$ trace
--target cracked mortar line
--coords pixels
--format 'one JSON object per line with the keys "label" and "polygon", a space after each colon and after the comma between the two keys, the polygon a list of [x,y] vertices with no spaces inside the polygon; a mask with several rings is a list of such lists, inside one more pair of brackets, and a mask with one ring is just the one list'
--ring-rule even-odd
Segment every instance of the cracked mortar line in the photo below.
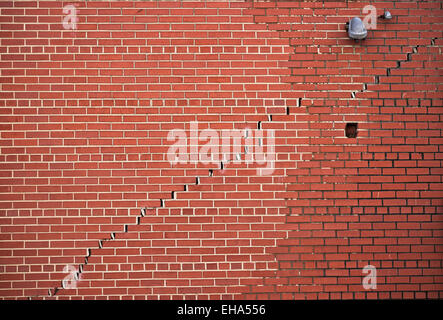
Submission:
{"label": "cracked mortar line", "polygon": [[[92,254],[92,248],[87,248],[87,253],[84,259],[84,263],[80,264],[77,272],[76,273],[76,279],[80,279],[81,274],[84,272],[84,267],[89,264],[89,259]],[[100,239],[98,242],[98,248],[101,249],[104,242],[109,241],[115,240],[116,232],[112,232],[109,238]],[[56,287],[52,289],[48,289],[48,297],[55,297],[60,290],[64,288],[63,285],[63,279],[61,287]],[[139,225],[141,218],[145,216],[147,208],[141,208],[140,216],[139,214],[136,218],[136,224],[134,225]],[[167,199],[160,198],[160,207],[150,207],[148,208],[156,210],[165,206],[163,201]],[[120,234],[127,233],[129,224],[124,224],[124,232],[119,232]],[[258,130],[262,130],[262,121],[258,121],[257,126]],[[196,180],[194,185],[200,185],[200,177],[197,175]],[[213,169],[208,169],[208,176],[211,177],[213,176]],[[224,168],[223,161],[220,161],[220,171],[223,172]],[[272,114],[268,114],[268,122],[273,122]],[[247,149],[244,150],[246,151],[236,155],[238,156],[245,155],[247,154]],[[297,106],[301,106],[302,98],[298,98],[298,102]],[[184,191],[188,191],[188,184],[184,184]],[[287,105],[286,114],[287,115],[291,114],[290,113],[289,107]],[[175,198],[175,193],[176,192],[172,191],[171,195],[173,200]],[[269,27],[267,24],[267,28],[269,32]],[[29,296],[29,300],[33,299]],[[254,22],[256,23],[254,16]],[[276,271],[273,272],[276,273]]]}
{"label": "cracked mortar line", "polygon": [[[386,68],[386,77],[392,76],[391,75],[391,71],[400,69],[403,63],[412,61],[412,55],[418,53],[418,48],[423,47],[433,46],[435,45],[435,41],[438,37],[435,37],[431,39],[431,43],[426,45],[417,45],[413,47],[412,48],[412,52],[408,52],[406,55],[406,60],[398,60],[396,61],[397,65],[396,67],[389,68]],[[356,94],[366,92],[368,88],[368,84],[379,84],[380,79],[381,75],[375,75],[374,78],[374,82],[370,83],[363,83],[363,89],[362,89],[358,91],[351,92],[351,98],[356,98]]]}
{"label": "cracked mortar line", "polygon": [[[147,207],[141,208],[140,213],[136,218],[136,224],[124,224],[123,231],[117,233],[123,234],[129,231],[128,227],[132,225],[140,225],[141,218],[146,216],[146,209],[152,209],[156,210],[159,208],[163,208],[165,204],[165,198],[160,198],[160,206],[156,207]],[[89,258],[92,256],[92,247],[86,249],[87,253],[84,258],[84,262],[78,265],[77,273],[76,271],[75,275],[75,279],[78,280],[81,276],[84,271],[85,266],[89,264]],[[98,249],[102,249],[104,242],[115,240],[116,232],[112,232],[109,237],[98,240]],[[52,289],[48,289],[48,297],[55,297],[60,290],[64,288],[63,283],[63,279],[61,287],[57,286]],[[248,152],[246,147],[244,151],[236,155],[240,157],[239,161],[242,155],[246,155]],[[215,169],[208,169],[208,177],[212,177]],[[196,179],[194,185],[200,185],[200,177],[196,175]],[[225,162],[221,161],[219,170],[222,172],[224,171],[224,163]],[[257,128],[262,131],[261,125],[263,121],[257,121]],[[171,199],[176,199],[176,195],[175,191],[171,191]],[[188,186],[193,184],[184,184],[184,192],[189,190]],[[249,137],[247,132],[251,129],[245,129],[245,138]],[[272,122],[272,115],[268,115],[268,121]],[[31,301],[33,297],[40,297],[38,296],[33,296],[28,298]],[[226,163],[228,163],[233,160],[229,159]],[[299,103],[301,102],[301,98],[299,98]]]}

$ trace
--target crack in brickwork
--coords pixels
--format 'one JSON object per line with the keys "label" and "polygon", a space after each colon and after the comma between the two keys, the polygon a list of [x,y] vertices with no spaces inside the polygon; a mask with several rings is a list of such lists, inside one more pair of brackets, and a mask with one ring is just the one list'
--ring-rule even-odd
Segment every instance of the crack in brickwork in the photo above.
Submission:
{"label": "crack in brickwork", "polygon": [[[98,247],[95,247],[95,249],[99,249],[103,248],[103,243],[106,242],[115,240],[117,234],[124,234],[128,232],[128,227],[132,225],[140,225],[141,218],[145,217],[147,209],[154,210],[154,216],[157,209],[164,207],[164,201],[168,199],[175,199],[175,192],[172,190],[170,198],[160,198],[160,206],[156,207],[142,208],[141,209],[140,215],[133,218],[137,221],[133,224],[123,224],[123,231],[119,232],[112,232],[109,237],[98,240]],[[84,262],[78,265],[76,275],[76,279],[81,279],[82,274],[85,268],[88,264],[89,259],[92,254],[93,247],[91,247],[86,249],[87,253],[84,257]],[[63,279],[62,281],[62,285],[55,287],[52,289],[48,289],[48,293],[47,297],[55,297],[60,290],[63,289]],[[189,190],[188,186],[192,185],[196,186],[200,184],[200,177],[196,175],[194,184],[184,184],[183,189],[185,192]],[[225,168],[225,163],[228,164],[235,159],[229,159],[226,161],[221,161],[220,164],[219,172],[223,172]],[[263,121],[257,121],[257,129],[262,131],[262,125]],[[237,155],[241,157],[247,155],[247,148],[245,145],[245,151],[241,152]],[[208,177],[212,177],[214,173],[214,169],[208,169]],[[268,114],[268,123],[273,123],[272,114]],[[302,98],[298,98],[298,106],[300,106]],[[40,296],[33,296],[27,298],[30,300],[36,297],[42,297]],[[286,107],[287,113],[285,114],[289,115],[289,107]],[[248,128],[245,131],[245,135],[247,135]],[[141,9],[136,13],[140,13],[142,9]]]}
{"label": "crack in brickwork", "polygon": [[[401,69],[404,63],[412,61],[414,54],[418,53],[420,48],[434,46],[437,39],[437,37],[433,37],[428,44],[420,44],[412,47],[412,51],[407,53],[405,60],[396,60],[396,67],[386,67],[386,77],[390,77],[393,70]],[[255,17],[254,20],[257,23],[265,23],[269,30],[271,26],[275,26],[281,23],[279,16],[270,16],[267,14],[267,10],[277,10],[276,7],[271,6],[267,7],[264,5],[259,8],[264,11],[260,15]],[[351,92],[350,98],[354,99],[358,98],[358,93],[366,93],[370,84],[379,84],[380,80],[380,76],[375,74],[373,82],[365,82],[361,85],[364,87],[360,90]],[[262,298],[269,293],[266,291],[262,292],[255,290],[250,290],[251,295],[248,297],[257,297]],[[286,261],[279,261],[278,265],[280,274],[284,274],[290,272],[284,268],[281,266]],[[295,223],[289,220],[292,214],[291,210],[288,212],[286,222],[288,224]],[[296,75],[297,68],[289,66],[292,76]],[[273,292],[277,293],[274,297],[283,298],[277,294],[279,291],[276,284]],[[281,38],[287,38],[287,35],[282,36],[283,31],[277,30]],[[274,278],[266,277],[263,282],[265,283]],[[286,295],[286,298],[292,299],[295,297]],[[303,268],[315,270],[310,267],[305,267]],[[291,238],[291,237],[286,240],[296,239],[295,237]],[[289,82],[292,84],[296,84],[299,82]],[[275,253],[276,257],[281,253]],[[317,284],[320,290],[321,284]],[[419,107],[420,105],[420,99],[418,99]],[[300,99],[299,106],[301,105],[301,97]],[[289,109],[287,109],[287,114],[289,114]],[[320,55],[320,51],[318,47],[318,52]],[[315,254],[313,250],[311,254]],[[300,271],[298,271],[298,275],[300,275]],[[296,49],[295,44],[293,49]],[[293,207],[289,207],[290,210]],[[317,286],[314,283],[313,286]],[[278,0],[273,2],[278,2]]]}
{"label": "crack in brickwork", "polygon": [[[430,44],[426,45],[417,45],[412,47],[412,52],[408,52],[405,60],[396,60],[397,66],[391,68],[387,67],[386,69],[386,77],[392,76],[391,75],[391,71],[401,69],[403,63],[412,61],[412,59],[413,55],[418,53],[418,49],[424,47],[435,46],[435,41],[439,38],[435,37],[430,40]],[[374,81],[371,83],[363,83],[363,88],[359,91],[355,91],[351,93],[351,98],[355,99],[358,92],[359,93],[363,93],[368,91],[368,85],[373,84],[379,84],[380,82],[380,78],[379,74],[374,76]]]}
{"label": "crack in brickwork", "polygon": [[[116,236],[130,232],[129,226],[140,225],[142,219],[146,214],[148,210],[154,212],[153,215],[156,215],[158,209],[166,207],[166,201],[172,199],[176,199],[178,191],[172,191],[169,197],[163,197],[159,199],[161,205],[154,207],[145,207],[140,209],[140,215],[130,217],[135,219],[135,223],[126,223],[121,226],[124,231],[119,231],[111,232],[109,236],[98,240],[98,247],[87,247],[84,262],[78,265],[77,277],[80,278],[89,262],[94,250],[103,248],[105,243],[116,239]],[[412,60],[414,54],[418,52],[419,48],[428,46],[430,45],[418,45],[412,48],[412,52],[407,53],[406,60],[397,60],[397,67],[386,68],[386,77],[391,76],[393,70],[402,69],[402,64]],[[272,13],[268,18],[265,12],[266,19],[259,19],[254,15],[254,23],[265,23],[268,31],[271,31],[270,26],[280,24],[279,16],[276,20],[273,20]],[[374,82],[367,82],[363,83],[363,89],[351,92],[351,97],[356,99],[359,93],[367,92],[370,84],[379,84],[381,75],[373,78]],[[226,166],[231,161],[221,161],[219,169],[212,169],[208,169],[208,177],[212,177],[215,170],[221,175]],[[48,289],[48,297],[56,297],[64,285]],[[200,176],[195,176],[195,183],[183,184],[183,191],[186,192],[189,190],[188,186],[196,186],[200,184]],[[302,97],[297,97],[297,107],[301,107],[304,101]],[[272,114],[268,114],[268,123],[277,122]],[[257,121],[256,126],[258,130],[262,130],[263,121]],[[288,105],[286,105],[285,114],[290,116],[292,110]],[[286,223],[293,223],[289,221],[292,211],[290,210],[286,215]],[[289,66],[292,76],[296,76],[296,68]],[[245,156],[248,152],[247,148],[245,151],[241,152],[240,157]],[[431,46],[434,46],[436,38],[431,38]],[[278,31],[280,38],[283,38],[282,31]],[[282,270],[281,262],[278,262],[278,268]],[[288,82],[292,84],[299,84],[303,82]],[[296,44],[291,45],[289,40],[289,46],[295,48]],[[320,55],[320,46],[318,43],[317,48]],[[251,290],[255,287],[250,284],[249,289]],[[293,198],[288,197],[284,200],[292,200]],[[314,11],[313,16],[317,17]],[[141,9],[136,12],[140,13]],[[286,206],[291,209],[291,206]],[[29,299],[37,296],[34,296]]]}

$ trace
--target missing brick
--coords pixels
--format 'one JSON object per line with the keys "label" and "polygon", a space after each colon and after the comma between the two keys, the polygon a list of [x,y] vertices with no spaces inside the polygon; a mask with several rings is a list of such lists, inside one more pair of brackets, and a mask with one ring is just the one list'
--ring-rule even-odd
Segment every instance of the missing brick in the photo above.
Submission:
{"label": "missing brick", "polygon": [[358,133],[358,124],[356,123],[347,123],[345,129],[345,133],[346,137],[351,138],[356,138]]}

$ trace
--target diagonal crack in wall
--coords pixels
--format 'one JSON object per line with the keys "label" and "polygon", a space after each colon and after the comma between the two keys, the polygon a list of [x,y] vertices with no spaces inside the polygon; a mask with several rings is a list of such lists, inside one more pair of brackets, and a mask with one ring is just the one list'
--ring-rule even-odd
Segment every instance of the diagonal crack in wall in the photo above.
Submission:
{"label": "diagonal crack in wall", "polygon": [[[412,58],[414,54],[418,53],[418,49],[422,47],[434,46],[437,39],[436,37],[430,39],[430,44],[422,45],[417,45],[413,47],[411,52],[408,52],[405,60],[397,60],[397,66],[395,67],[390,68],[386,68],[386,77],[392,76],[391,75],[391,71],[401,69],[403,63],[412,61]],[[359,93],[363,93],[368,91],[368,85],[373,84],[379,84],[380,82],[380,78],[379,74],[374,76],[374,81],[370,83],[366,82],[367,83],[363,83],[363,87],[361,90],[357,91],[351,92],[351,98],[355,99],[358,92]]]}
{"label": "diagonal crack in wall", "polygon": [[[146,207],[140,209],[140,214],[135,217],[136,222],[133,224],[123,224],[123,231],[119,232],[112,232],[109,237],[98,240],[98,247],[90,247],[86,249],[86,254],[84,257],[84,262],[78,265],[75,275],[75,279],[79,280],[87,265],[92,254],[92,249],[100,249],[103,247],[103,243],[106,242],[115,240],[117,234],[124,234],[128,232],[131,225],[140,225],[141,218],[145,216],[148,210],[148,209],[156,211],[159,208],[163,208],[167,199],[175,199],[176,192],[172,190],[170,198],[160,198],[160,206],[154,207]],[[62,280],[60,286],[48,289],[48,293],[46,297],[55,297],[64,287],[64,280]],[[200,181],[200,177],[196,175],[194,184],[183,184],[183,191],[187,192],[189,190],[188,186],[193,185],[199,185]],[[227,161],[220,161],[220,167],[216,170],[223,172],[226,164],[234,160],[229,158]],[[262,127],[263,121],[257,121],[256,126],[258,130],[263,130]],[[245,156],[249,151],[245,148],[244,151],[235,156],[239,157]],[[208,177],[212,177],[214,173],[214,169],[208,169]],[[268,122],[273,122],[272,114],[268,114]],[[298,98],[298,102],[297,106],[301,106],[302,98]],[[289,106],[286,106],[286,115],[290,114]],[[30,300],[35,297],[42,297],[40,296],[27,297]],[[247,135],[248,127],[245,131],[245,136]],[[268,32],[270,28],[267,26]],[[255,20],[254,18],[254,22],[257,23]]]}

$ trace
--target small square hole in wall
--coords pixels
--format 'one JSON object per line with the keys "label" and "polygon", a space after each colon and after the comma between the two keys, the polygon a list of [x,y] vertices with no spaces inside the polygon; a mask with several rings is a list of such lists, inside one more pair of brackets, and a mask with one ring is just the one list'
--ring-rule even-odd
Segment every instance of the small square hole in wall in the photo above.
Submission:
{"label": "small square hole in wall", "polygon": [[345,133],[346,137],[351,138],[355,138],[357,137],[358,125],[357,123],[348,123],[346,124]]}

